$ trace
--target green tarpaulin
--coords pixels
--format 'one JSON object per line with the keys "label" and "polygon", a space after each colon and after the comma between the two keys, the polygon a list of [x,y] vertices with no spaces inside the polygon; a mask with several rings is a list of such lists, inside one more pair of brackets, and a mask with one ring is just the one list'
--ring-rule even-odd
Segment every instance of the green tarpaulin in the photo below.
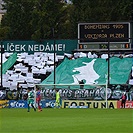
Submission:
{"label": "green tarpaulin", "polygon": [[[98,59],[94,59],[83,57],[85,58],[79,58],[74,60],[70,60],[66,58],[64,60],[56,69],[55,78],[55,84],[78,84],[78,81],[84,80],[84,83],[87,84],[106,84],[108,69],[108,62],[106,59],[96,58]],[[111,58],[110,59],[110,84],[126,84],[129,78],[129,77],[133,63],[132,58],[125,58],[121,59],[117,57],[113,57]],[[54,73],[51,74],[51,75],[44,80],[41,84],[54,84]]]}
{"label": "green tarpaulin", "polygon": [[[15,53],[11,55],[6,62],[3,63],[2,68],[2,74],[5,74],[7,70],[13,66],[16,61],[17,57],[17,53]],[[0,70],[1,70],[1,69],[0,68]],[[1,73],[1,72],[0,71],[0,73]]]}

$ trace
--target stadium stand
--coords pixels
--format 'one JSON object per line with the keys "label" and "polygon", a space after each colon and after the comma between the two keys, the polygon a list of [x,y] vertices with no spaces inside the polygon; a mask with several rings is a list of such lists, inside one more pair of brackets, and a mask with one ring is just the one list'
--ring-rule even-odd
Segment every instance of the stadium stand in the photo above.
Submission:
{"label": "stadium stand", "polygon": [[[3,71],[2,80],[3,86],[6,90],[15,91],[19,91],[24,94],[26,93],[27,88],[31,88],[33,89],[35,84],[46,83],[48,79],[51,80],[51,76],[53,71],[54,71],[54,54],[52,53],[35,52],[34,54],[22,53],[4,53],[2,57],[3,57]],[[92,61],[94,59],[97,61],[104,60],[107,68],[107,64],[106,59],[108,58],[108,54],[105,53],[100,55],[100,54],[92,52],[86,52],[88,53],[80,52],[76,52],[72,54],[66,53],[63,54],[65,55],[55,55],[56,62],[56,68],[57,72],[56,77],[60,76],[60,72],[64,71],[62,68],[64,68],[64,66],[62,67],[63,63],[66,64],[66,62],[64,63],[65,59],[68,63],[70,60],[75,60],[72,62],[73,66],[75,61],[78,65],[78,62],[76,62],[80,60],[80,63],[86,61],[83,59],[88,59]],[[111,57],[115,57],[116,62],[120,61],[122,64],[126,62],[127,61],[126,65],[128,65],[124,68],[129,68],[127,73],[125,73],[129,75],[125,76],[129,79],[126,79],[130,85],[133,85],[133,65],[130,70],[130,65],[128,64],[132,63],[130,59],[132,59],[133,55],[132,54],[124,55],[123,53],[122,58],[119,58],[120,54],[117,54],[113,55],[112,53]],[[101,65],[100,63],[102,62],[99,62],[100,66]],[[61,83],[65,83],[63,82],[61,81]],[[67,66],[68,67],[70,64]]]}
{"label": "stadium stand", "polygon": [[[3,71],[2,69],[3,75],[2,79],[3,87],[8,88],[11,90],[17,90],[17,87],[21,87],[23,88],[30,87],[34,87],[34,84],[38,84],[48,76],[54,69],[54,54],[52,53],[47,53],[35,52],[34,54],[22,53],[17,53],[19,54],[13,53],[4,53],[3,56]],[[56,54],[56,64],[59,64],[57,63],[65,57],[59,56],[59,60],[57,55]]]}

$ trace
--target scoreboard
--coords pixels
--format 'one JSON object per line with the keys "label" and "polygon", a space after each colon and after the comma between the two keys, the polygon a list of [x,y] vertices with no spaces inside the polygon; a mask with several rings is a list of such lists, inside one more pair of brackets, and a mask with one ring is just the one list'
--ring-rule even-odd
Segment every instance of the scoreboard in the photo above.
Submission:
{"label": "scoreboard", "polygon": [[78,26],[78,39],[79,49],[107,49],[109,43],[110,46],[110,49],[131,49],[130,28],[130,23],[128,22],[114,22],[110,23],[79,23]]}

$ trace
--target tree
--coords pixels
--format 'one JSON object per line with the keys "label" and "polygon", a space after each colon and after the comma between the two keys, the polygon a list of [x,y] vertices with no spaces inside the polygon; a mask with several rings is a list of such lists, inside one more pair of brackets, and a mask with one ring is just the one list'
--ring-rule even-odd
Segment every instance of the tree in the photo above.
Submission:
{"label": "tree", "polygon": [[6,27],[2,27],[2,29],[0,26],[0,40],[3,40],[8,39],[8,35],[10,28],[5,26]]}
{"label": "tree", "polygon": [[31,23],[30,24],[32,17],[32,11],[34,7],[34,3],[33,0],[28,0],[26,3],[25,0],[4,0],[5,4],[6,3],[4,6],[4,7],[7,11],[6,15],[5,16],[2,21],[2,26],[6,26],[10,27],[10,31],[8,36],[10,40],[11,39],[19,39],[23,40],[30,39],[32,32],[33,34],[33,29]]}
{"label": "tree", "polygon": [[53,38],[53,33],[52,29],[55,29],[56,37],[56,38],[60,38],[62,34],[61,31],[63,31],[64,33],[63,22],[64,24],[66,20],[67,21],[65,16],[66,12],[65,4],[60,1],[62,0],[27,0],[29,1],[21,0],[4,0],[5,4],[4,7],[7,11],[6,15],[5,16],[2,21],[2,27],[7,26],[10,28],[9,34],[8,35],[9,39],[19,39],[24,40],[29,39],[33,39],[37,40],[42,39],[48,39]]}
{"label": "tree", "polygon": [[[7,11],[2,20],[0,30],[1,31],[5,28],[9,30],[6,30],[5,39],[15,39],[24,40],[31,39],[36,40],[45,39],[49,39],[53,38],[53,30],[51,29],[54,29],[55,33],[55,38],[62,39],[64,39],[69,38],[74,39],[78,37],[78,23],[82,22],[89,23],[105,22],[116,21],[130,21],[131,19],[131,6],[132,0],[98,0],[72,0],[72,4],[68,5],[70,4],[63,3],[63,0],[8,0],[4,0],[5,3],[4,7]],[[4,38],[4,36],[1,37]]]}
{"label": "tree", "polygon": [[40,39],[38,38],[45,39],[49,39],[53,38],[53,30],[51,29],[54,29],[55,33],[55,37],[58,38],[60,38],[61,32],[59,31],[62,31],[62,27],[63,23],[67,20],[64,19],[66,15],[65,16],[66,8],[64,7],[64,3],[60,3],[62,2],[59,0],[41,0],[36,2],[35,7],[33,11],[33,15],[32,24],[35,25],[36,25],[34,33],[32,35],[32,39]]}
{"label": "tree", "polygon": [[89,0],[73,0],[73,10],[70,15],[71,17],[70,22],[71,20],[71,29],[75,30],[72,32],[74,33],[73,36],[74,37],[76,38],[78,33],[77,30],[78,26],[77,28],[78,23],[82,22],[89,23],[107,22],[116,21],[116,22],[121,21],[130,21],[131,19],[131,6],[132,0],[113,0],[97,0],[93,1]]}

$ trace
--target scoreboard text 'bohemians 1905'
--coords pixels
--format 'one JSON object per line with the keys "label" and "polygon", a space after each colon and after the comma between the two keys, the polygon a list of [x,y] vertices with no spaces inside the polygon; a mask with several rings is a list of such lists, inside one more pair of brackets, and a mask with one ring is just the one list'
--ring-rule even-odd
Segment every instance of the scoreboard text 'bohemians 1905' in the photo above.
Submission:
{"label": "scoreboard text 'bohemians 1905'", "polygon": [[120,42],[129,43],[130,33],[130,23],[128,22],[117,22],[115,23],[79,23],[78,26],[78,35],[79,43],[83,44],[90,43],[95,43],[104,42],[102,43],[108,42],[108,41],[112,43],[116,43]]}

